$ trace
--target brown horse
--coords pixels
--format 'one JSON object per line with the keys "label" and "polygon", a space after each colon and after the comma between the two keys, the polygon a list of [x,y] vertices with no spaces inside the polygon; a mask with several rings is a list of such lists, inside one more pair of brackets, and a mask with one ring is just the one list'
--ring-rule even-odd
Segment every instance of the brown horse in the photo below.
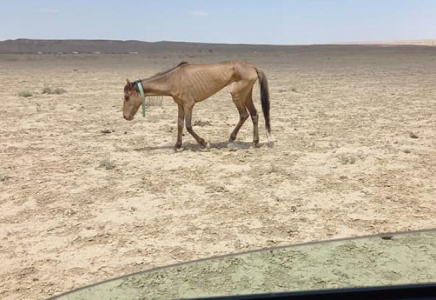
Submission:
{"label": "brown horse", "polygon": [[145,96],[171,96],[178,105],[178,131],[176,149],[182,147],[182,136],[184,124],[189,133],[195,138],[198,143],[204,146],[208,145],[206,141],[195,133],[192,127],[191,122],[193,108],[196,103],[205,100],[225,87],[231,84],[231,96],[238,110],[240,118],[238,123],[230,136],[230,142],[234,141],[239,130],[250,114],[253,124],[253,146],[257,145],[259,141],[258,124],[258,114],[252,100],[253,85],[259,80],[262,107],[268,139],[270,139],[270,107],[268,81],[263,71],[256,67],[243,62],[225,62],[210,64],[192,64],[183,62],[171,69],[148,78],[131,82],[127,78],[127,83],[124,89],[123,115],[126,120],[132,120],[141,105],[145,105]]}

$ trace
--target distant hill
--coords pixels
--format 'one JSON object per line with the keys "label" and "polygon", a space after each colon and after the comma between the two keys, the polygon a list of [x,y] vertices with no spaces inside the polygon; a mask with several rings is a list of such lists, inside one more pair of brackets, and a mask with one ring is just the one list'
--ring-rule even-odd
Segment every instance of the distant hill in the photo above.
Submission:
{"label": "distant hill", "polygon": [[116,54],[139,53],[155,53],[168,52],[193,51],[203,51],[210,52],[222,50],[236,50],[245,51],[250,50],[254,51],[258,50],[271,51],[271,48],[278,49],[286,47],[286,46],[250,45],[207,44],[197,43],[171,42],[144,42],[132,40],[127,41],[107,40],[43,40],[18,39],[12,40],[0,41],[0,54],[25,54],[48,53],[63,53],[67,54],[76,53],[87,53]]}
{"label": "distant hill", "polygon": [[179,52],[221,52],[231,51],[236,52],[259,52],[286,51],[291,49],[313,47],[319,48],[330,47],[349,47],[365,45],[380,46],[378,45],[391,46],[436,46],[436,40],[410,41],[388,42],[362,43],[347,43],[327,45],[310,45],[288,46],[233,44],[215,44],[161,41],[163,42],[145,42],[133,40],[124,41],[114,40],[44,40],[22,39],[0,41],[0,54],[34,54],[38,53],[51,54],[61,53],[66,54],[120,54],[137,53],[142,54],[147,53],[151,54]]}
{"label": "distant hill", "polygon": [[400,40],[396,41],[396,40],[392,41],[374,42],[370,42],[350,43],[343,43],[339,45],[375,45],[396,46],[436,46],[436,39],[427,39],[425,40]]}

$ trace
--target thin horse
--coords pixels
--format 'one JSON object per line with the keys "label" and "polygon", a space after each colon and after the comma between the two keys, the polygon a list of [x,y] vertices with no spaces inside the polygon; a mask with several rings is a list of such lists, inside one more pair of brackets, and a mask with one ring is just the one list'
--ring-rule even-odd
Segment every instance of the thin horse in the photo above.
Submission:
{"label": "thin horse", "polygon": [[243,62],[225,62],[210,64],[192,64],[183,62],[171,69],[148,78],[131,82],[127,78],[127,83],[124,88],[124,94],[123,115],[126,120],[132,120],[142,103],[141,91],[144,96],[171,96],[178,105],[178,129],[176,149],[182,147],[182,136],[184,124],[189,133],[194,137],[199,144],[205,147],[208,143],[194,131],[191,123],[193,108],[196,103],[205,100],[225,87],[231,84],[231,96],[238,110],[240,118],[238,123],[230,136],[230,142],[235,140],[240,129],[250,114],[253,124],[253,145],[255,146],[259,143],[258,120],[258,114],[253,102],[252,95],[253,85],[259,79],[262,110],[264,116],[268,139],[270,139],[271,128],[270,123],[270,105],[268,83],[267,79],[263,71],[256,67]]}

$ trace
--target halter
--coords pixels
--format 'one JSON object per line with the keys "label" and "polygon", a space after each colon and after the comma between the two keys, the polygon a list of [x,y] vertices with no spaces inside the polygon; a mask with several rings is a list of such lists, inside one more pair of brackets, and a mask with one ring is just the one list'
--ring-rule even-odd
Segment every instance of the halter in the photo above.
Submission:
{"label": "halter", "polygon": [[137,82],[137,85],[141,96],[142,102],[142,114],[145,119],[146,106],[145,103],[145,96],[142,84],[139,80],[139,82]]}

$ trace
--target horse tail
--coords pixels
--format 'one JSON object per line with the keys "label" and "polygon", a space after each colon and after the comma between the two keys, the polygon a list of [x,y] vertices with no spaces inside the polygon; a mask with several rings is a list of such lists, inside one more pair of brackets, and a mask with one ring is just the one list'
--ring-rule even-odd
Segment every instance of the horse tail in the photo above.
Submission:
{"label": "horse tail", "polygon": [[257,68],[256,69],[260,86],[260,92],[262,109],[265,121],[265,126],[268,133],[268,138],[271,134],[270,115],[270,101],[269,90],[268,81],[263,71]]}

